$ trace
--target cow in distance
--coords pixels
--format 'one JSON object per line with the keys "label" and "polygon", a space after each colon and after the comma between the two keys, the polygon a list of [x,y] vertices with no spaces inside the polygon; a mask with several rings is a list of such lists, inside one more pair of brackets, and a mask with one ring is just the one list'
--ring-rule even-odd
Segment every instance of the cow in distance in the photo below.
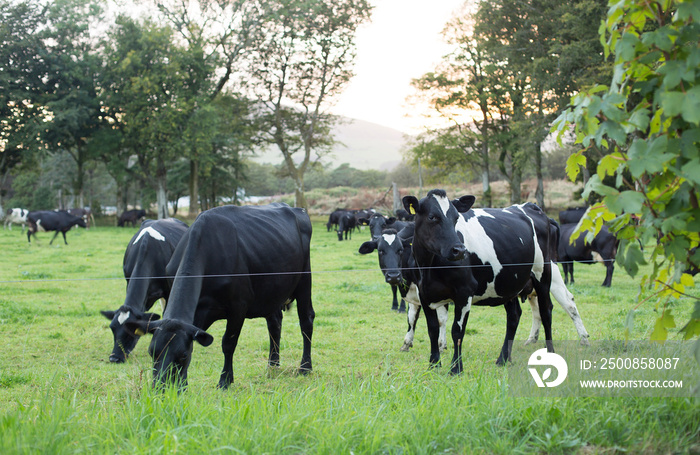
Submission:
{"label": "cow in distance", "polygon": [[29,212],[27,219],[28,226],[27,233],[28,242],[31,243],[31,237],[33,234],[36,239],[36,233],[40,231],[42,232],[55,231],[54,235],[50,242],[50,246],[60,232],[63,236],[64,242],[67,246],[66,234],[73,226],[88,227],[82,218],[74,216],[66,211],[60,210],[58,211],[37,211]]}

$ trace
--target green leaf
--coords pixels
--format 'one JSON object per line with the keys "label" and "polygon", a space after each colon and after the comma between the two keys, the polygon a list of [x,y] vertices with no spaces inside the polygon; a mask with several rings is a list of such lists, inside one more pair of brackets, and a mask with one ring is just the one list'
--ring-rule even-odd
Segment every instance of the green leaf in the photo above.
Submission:
{"label": "green leaf", "polygon": [[628,313],[626,317],[624,325],[625,329],[624,331],[625,339],[627,342],[630,338],[634,328],[635,310],[631,309]]}
{"label": "green leaf", "polygon": [[580,171],[580,167],[585,167],[586,163],[586,158],[581,151],[573,154],[567,159],[566,168],[566,173],[571,181],[575,181]]}
{"label": "green leaf", "polygon": [[675,321],[673,316],[670,310],[665,312],[656,320],[654,329],[650,337],[651,340],[654,341],[664,342],[668,337],[668,329],[676,327]]}
{"label": "green leaf", "polygon": [[668,117],[673,117],[677,116],[682,113],[682,108],[684,100],[684,95],[682,92],[672,91],[667,92],[662,92],[660,95],[661,105],[664,111],[664,114]]}
{"label": "green leaf", "polygon": [[641,212],[645,199],[642,193],[634,191],[624,191],[615,196],[607,196],[604,201],[604,202],[609,209],[617,214],[626,213],[636,214]]}
{"label": "green leaf", "polygon": [[681,115],[684,120],[697,126],[700,125],[700,86],[696,86],[687,91],[685,96],[683,99],[681,107]]}
{"label": "green leaf", "polygon": [[597,168],[597,174],[604,176],[614,175],[619,166],[622,164],[622,159],[619,153],[614,154],[606,155],[599,161]]}

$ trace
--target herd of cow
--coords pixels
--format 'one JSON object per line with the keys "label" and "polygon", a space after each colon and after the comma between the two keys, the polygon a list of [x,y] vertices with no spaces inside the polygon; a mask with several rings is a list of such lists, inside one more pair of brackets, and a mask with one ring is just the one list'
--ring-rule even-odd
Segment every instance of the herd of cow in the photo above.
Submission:
{"label": "herd of cow", "polygon": [[[218,386],[226,389],[233,381],[233,356],[245,318],[266,318],[270,340],[269,365],[279,365],[279,350],[283,313],[295,300],[303,339],[303,351],[299,372],[305,374],[312,370],[311,349],[314,317],[310,256],[311,222],[305,210],[277,203],[264,206],[224,206],[202,212],[190,227],[177,219],[145,220],[127,246],[122,267],[127,283],[125,303],[115,311],[101,311],[109,320],[114,339],[110,362],[124,362],[141,335],[153,334],[148,351],[152,358],[156,386],[172,380],[185,387],[194,341],[209,347],[214,338],[206,332],[217,319],[228,321],[222,341],[224,363]],[[573,280],[573,261],[592,261],[594,252],[603,257],[607,270],[604,286],[610,286],[617,243],[615,237],[605,229],[588,245],[582,235],[571,241],[571,236],[585,209],[570,209],[560,213],[560,224],[548,217],[537,205],[530,203],[499,209],[475,209],[473,195],[450,200],[443,190],[432,190],[421,200],[409,195],[403,198],[404,209],[389,219],[373,210],[332,212],[327,223],[328,232],[335,228],[339,240],[348,239],[356,226],[368,226],[372,238],[359,247],[361,255],[377,251],[381,270],[393,293],[392,309],[404,312],[408,301],[408,330],[401,350],[412,347],[416,321],[421,310],[425,315],[430,343],[430,366],[439,365],[441,353],[447,346],[448,305],[454,305],[452,374],[462,373],[462,345],[471,306],[504,306],[506,313],[506,335],[496,363],[507,363],[522,311],[519,304],[527,298],[534,313],[531,331],[526,343],[536,343],[543,325],[547,349],[553,351],[551,328],[552,303],[550,293],[571,317],[583,345],[588,343],[588,335],[566,283]],[[19,212],[11,209],[5,219],[28,224],[28,239],[39,230],[58,232],[65,234],[73,225],[87,227],[86,214],[61,211]],[[123,213],[118,225],[136,224],[146,213],[138,210]],[[160,298],[167,302],[162,317],[148,311]],[[564,279],[559,272],[556,261],[564,263]],[[210,232],[226,232],[226,236],[212,236]],[[397,292],[403,297],[399,306]]]}
{"label": "herd of cow", "polygon": [[[148,351],[153,360],[154,386],[173,381],[185,387],[194,342],[209,347],[214,338],[206,332],[216,320],[227,320],[222,343],[224,362],[218,385],[226,389],[233,381],[233,356],[245,318],[266,318],[270,340],[269,365],[279,365],[279,348],[283,312],[295,300],[303,341],[303,351],[299,371],[304,374],[312,370],[311,347],[315,314],[312,303],[310,256],[311,221],[304,210],[277,203],[264,206],[223,206],[203,212],[190,227],[177,220],[145,220],[126,248],[123,265],[127,286],[125,302],[118,310],[101,312],[109,320],[114,339],[110,362],[124,362],[142,335],[153,334]],[[403,296],[400,308],[395,295],[392,307],[399,310],[408,302],[408,330],[401,350],[411,348],[418,314],[424,311],[431,347],[430,366],[439,365],[441,352],[447,347],[446,325],[449,305],[454,304],[454,320],[451,331],[454,350],[450,370],[457,375],[462,371],[462,344],[471,305],[504,306],[506,313],[506,334],[497,363],[504,364],[510,357],[510,350],[521,314],[520,302],[528,298],[534,313],[528,344],[538,340],[540,327],[544,326],[547,350],[553,351],[551,328],[551,294],[571,317],[583,345],[588,343],[588,334],[555,261],[563,256],[588,259],[594,246],[565,241],[561,234],[569,223],[558,224],[531,202],[502,209],[473,209],[473,195],[449,201],[443,190],[432,190],[425,198],[405,197],[403,219],[387,218],[373,211],[353,213],[354,223],[345,215],[328,219],[329,232],[336,221],[339,240],[343,239],[347,223],[369,225],[372,239],[362,244],[358,252],[366,254],[378,251],[379,263],[386,281]],[[162,318],[149,310],[159,298],[167,301]],[[226,236],[212,236],[210,232],[227,232]]]}

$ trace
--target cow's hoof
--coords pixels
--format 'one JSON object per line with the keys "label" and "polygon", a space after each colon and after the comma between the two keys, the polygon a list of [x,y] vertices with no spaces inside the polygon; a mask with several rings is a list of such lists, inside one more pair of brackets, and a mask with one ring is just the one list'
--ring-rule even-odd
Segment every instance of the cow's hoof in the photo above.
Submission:
{"label": "cow's hoof", "polygon": [[588,338],[589,337],[581,337],[580,341],[580,345],[583,346],[590,346],[590,342]]}
{"label": "cow's hoof", "polygon": [[524,343],[525,346],[532,344],[534,344],[538,341],[537,340],[536,338],[528,338]]}
{"label": "cow's hoof", "polygon": [[404,343],[400,349],[401,352],[408,352],[412,346],[412,344]]}

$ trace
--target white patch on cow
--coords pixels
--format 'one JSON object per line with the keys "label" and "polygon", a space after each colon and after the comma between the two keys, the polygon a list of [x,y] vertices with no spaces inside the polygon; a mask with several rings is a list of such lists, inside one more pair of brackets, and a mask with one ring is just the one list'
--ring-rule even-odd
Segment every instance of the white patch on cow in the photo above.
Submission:
{"label": "white patch on cow", "polygon": [[[461,215],[455,227],[457,232],[461,233],[466,248],[468,252],[474,254],[485,264],[490,264],[495,278],[503,268],[503,266],[498,259],[492,239],[488,235],[479,221],[479,219],[484,217],[495,218],[482,209],[473,209],[474,216],[466,220]],[[483,295],[477,296],[478,300],[485,299],[492,297],[498,297],[495,287],[495,280],[488,283],[485,291]]]}
{"label": "white patch on cow", "polygon": [[159,232],[155,229],[153,227],[149,226],[148,228],[142,229],[137,237],[132,244],[136,244],[145,234],[147,234],[155,240],[164,241],[166,240],[164,236]]}
{"label": "white patch on cow", "polygon": [[465,305],[462,309],[461,313],[459,316],[458,325],[459,323],[460,330],[464,330],[464,326],[465,320],[467,315],[470,311],[472,303],[472,297],[469,297],[467,305]]}
{"label": "white patch on cow", "polygon": [[37,227],[37,231],[40,232],[46,232],[46,230],[41,224],[42,219],[38,219],[36,223]]}
{"label": "white patch on cow", "polygon": [[431,309],[436,310],[441,307],[443,307],[453,302],[450,300],[444,300],[442,301],[436,302],[429,304],[429,306]]}
{"label": "white patch on cow", "polygon": [[117,319],[120,325],[123,325],[130,315],[130,311],[124,312],[123,311],[118,313]]}
{"label": "white patch on cow", "polygon": [[446,332],[446,328],[448,317],[448,306],[447,305],[440,307],[436,310],[439,324],[438,346],[440,352],[444,351],[447,346]]}
{"label": "white patch on cow", "polygon": [[532,273],[534,273],[536,279],[540,280],[544,271],[544,255],[542,251],[538,242],[537,234],[535,229],[534,220],[528,216],[524,209],[524,204],[520,204],[520,205],[513,206],[518,209],[523,212],[523,213],[531,223],[533,234],[533,239],[535,250],[535,256],[533,262]]}
{"label": "white patch on cow", "polygon": [[409,303],[409,307],[407,316],[409,327],[404,339],[404,343],[400,350],[403,351],[407,351],[412,347],[415,333],[415,326],[421,306],[418,288],[415,283],[411,283],[411,284],[404,300]]}
{"label": "white patch on cow", "polygon": [[382,236],[386,242],[391,246],[396,238],[396,235],[394,234],[383,234]]}
{"label": "white patch on cow", "polygon": [[435,194],[433,196],[438,203],[444,215],[446,216],[450,206],[450,202],[448,198],[443,196],[439,196]]}

